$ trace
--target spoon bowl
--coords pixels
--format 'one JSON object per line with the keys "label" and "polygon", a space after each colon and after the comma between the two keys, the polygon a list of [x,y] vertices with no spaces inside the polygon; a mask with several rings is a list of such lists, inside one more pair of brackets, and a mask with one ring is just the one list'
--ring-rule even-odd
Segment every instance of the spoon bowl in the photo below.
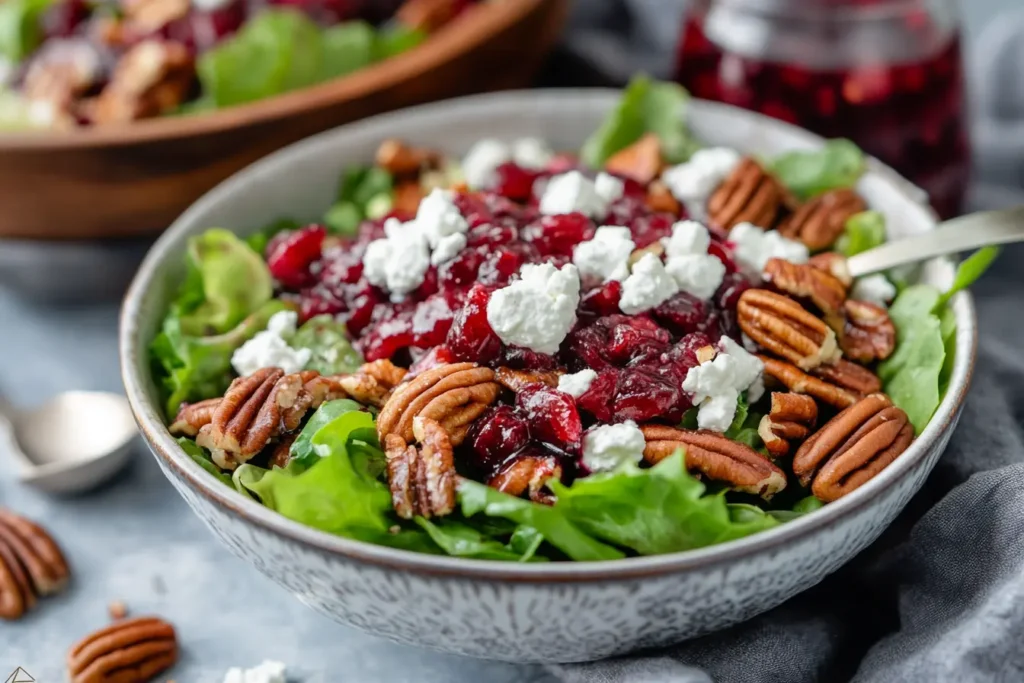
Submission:
{"label": "spoon bowl", "polygon": [[16,463],[20,480],[47,492],[63,494],[81,492],[95,487],[116,474],[127,463],[137,429],[126,399],[121,395],[105,392],[70,391],[58,394],[40,406],[26,410],[7,408],[9,451]]}

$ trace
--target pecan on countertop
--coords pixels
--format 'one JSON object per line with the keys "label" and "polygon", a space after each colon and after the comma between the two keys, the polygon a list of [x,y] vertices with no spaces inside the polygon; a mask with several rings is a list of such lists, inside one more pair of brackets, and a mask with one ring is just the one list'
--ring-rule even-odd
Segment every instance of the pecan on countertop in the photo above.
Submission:
{"label": "pecan on countertop", "polygon": [[94,632],[72,647],[67,656],[67,665],[70,683],[148,683],[158,674],[170,668],[177,660],[178,648],[175,630],[168,622],[156,617],[140,617],[119,620],[108,626]]}
{"label": "pecan on countertop", "polygon": [[51,595],[63,590],[69,580],[70,570],[59,547],[47,531],[33,522],[4,508],[0,508],[0,619],[15,620],[34,607],[37,597]]}

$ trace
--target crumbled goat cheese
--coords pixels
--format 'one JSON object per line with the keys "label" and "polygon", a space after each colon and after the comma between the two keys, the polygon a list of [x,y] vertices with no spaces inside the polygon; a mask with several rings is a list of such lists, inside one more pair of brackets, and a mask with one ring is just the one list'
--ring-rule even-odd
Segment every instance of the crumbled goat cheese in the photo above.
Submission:
{"label": "crumbled goat cheese", "polygon": [[623,313],[633,315],[658,306],[678,292],[676,282],[666,270],[660,258],[649,252],[633,265],[631,274],[623,282],[619,306]]}
{"label": "crumbled goat cheese", "polygon": [[708,229],[703,225],[695,221],[685,220],[675,223],[672,227],[671,237],[662,238],[661,242],[665,250],[666,257],[671,258],[677,256],[697,254],[701,255],[706,254],[710,245],[710,235]]}
{"label": "crumbled goat cheese", "polygon": [[559,378],[557,389],[571,395],[575,398],[578,398],[588,391],[597,374],[594,370],[588,368],[579,372],[561,375]]}
{"label": "crumbled goat cheese", "polygon": [[806,246],[800,242],[785,238],[776,230],[765,231],[750,223],[739,223],[729,232],[728,241],[732,244],[735,257],[744,265],[760,273],[769,259],[780,258],[795,263],[806,263],[809,258],[809,252]]}
{"label": "crumbled goat cheese", "polygon": [[702,300],[710,299],[721,284],[726,271],[725,265],[715,256],[707,254],[688,254],[670,257],[667,261],[665,266],[666,270],[674,279],[680,290]]}
{"label": "crumbled goat cheese", "polygon": [[524,169],[534,171],[540,171],[547,167],[554,156],[553,151],[543,139],[527,137],[518,139],[512,144],[511,155],[515,164]]}
{"label": "crumbled goat cheese", "polygon": [[486,189],[492,187],[497,180],[496,173],[496,168],[510,160],[510,152],[507,145],[495,139],[482,139],[474,144],[462,161],[462,169],[465,180],[471,189]]}
{"label": "crumbled goat cheese", "polygon": [[875,274],[856,279],[851,292],[850,298],[876,304],[880,306],[885,307],[894,299],[897,293],[894,285],[883,274]]}
{"label": "crumbled goat cheese", "polygon": [[427,241],[431,248],[435,248],[443,238],[456,234],[466,233],[469,229],[469,225],[467,221],[461,214],[454,202],[454,193],[449,190],[436,188],[420,201],[415,220],[415,228]]}
{"label": "crumbled goat cheese", "polygon": [[580,212],[592,218],[602,218],[607,212],[607,200],[598,192],[595,183],[578,171],[571,171],[552,177],[547,183],[541,198],[539,207],[541,214],[554,215]]}
{"label": "crumbled goat cheese", "polygon": [[596,472],[613,470],[627,463],[637,463],[641,461],[646,443],[644,435],[634,422],[628,421],[624,423],[600,425],[588,431],[584,436],[582,462],[592,472]]}
{"label": "crumbled goat cheese", "polygon": [[598,195],[609,205],[623,196],[625,189],[625,185],[624,181],[614,176],[604,172],[597,173],[595,181],[595,189]]}
{"label": "crumbled goat cheese", "polygon": [[681,388],[692,395],[693,404],[699,408],[697,419],[699,428],[720,432],[726,432],[732,424],[740,392],[747,391],[750,401],[757,400],[763,392],[762,374],[764,363],[727,337],[723,337],[719,344],[719,353],[712,359],[690,369]]}
{"label": "crumbled goat cheese", "polygon": [[525,264],[520,271],[520,279],[503,288],[497,290],[492,294],[487,306],[487,318],[493,330],[504,343],[527,348],[539,353],[554,354],[576,321],[576,308],[579,302],[580,283],[578,269],[573,264],[566,264],[559,270],[549,263],[541,264]]}
{"label": "crumbled goat cheese", "polygon": [[229,669],[225,676],[224,683],[286,683],[286,666],[281,662],[266,660],[257,666],[246,670],[236,667]]}
{"label": "crumbled goat cheese", "polygon": [[247,376],[262,368],[271,367],[278,367],[288,374],[302,370],[309,361],[313,352],[309,349],[292,349],[285,340],[296,333],[297,315],[294,311],[282,311],[270,317],[266,330],[261,331],[233,352],[231,360],[232,366],[240,376]]}
{"label": "crumbled goat cheese", "polygon": [[592,239],[577,244],[573,252],[573,262],[579,269],[581,276],[589,276],[600,277],[602,281],[615,280],[624,280],[629,274],[628,260],[635,247],[629,228],[613,226],[602,226],[597,229]]}
{"label": "crumbled goat cheese", "polygon": [[467,243],[467,238],[465,234],[457,233],[442,238],[435,247],[430,258],[431,265],[437,266],[452,259],[464,249]]}
{"label": "crumbled goat cheese", "polygon": [[685,204],[691,216],[700,219],[706,217],[706,203],[711,194],[729,175],[739,163],[743,157],[735,150],[723,147],[718,147],[700,150],[694,153],[689,161],[667,169],[663,172],[661,179],[677,199]]}

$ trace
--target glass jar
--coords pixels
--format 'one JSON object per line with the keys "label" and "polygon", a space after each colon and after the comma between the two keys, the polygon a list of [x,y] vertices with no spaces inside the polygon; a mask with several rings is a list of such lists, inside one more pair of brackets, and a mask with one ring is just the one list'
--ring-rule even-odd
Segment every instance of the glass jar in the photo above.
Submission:
{"label": "glass jar", "polygon": [[871,154],[889,164],[928,192],[934,206],[944,218],[959,213],[969,173],[970,158],[960,45],[960,25],[955,0],[690,0],[680,41],[676,77],[696,97],[720,101],[763,113],[830,137],[847,137]]}

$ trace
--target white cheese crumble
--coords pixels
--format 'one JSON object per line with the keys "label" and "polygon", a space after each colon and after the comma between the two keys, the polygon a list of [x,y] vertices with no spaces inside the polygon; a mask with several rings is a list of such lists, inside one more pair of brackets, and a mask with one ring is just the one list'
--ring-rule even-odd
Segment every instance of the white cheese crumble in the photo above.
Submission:
{"label": "white cheese crumble", "polygon": [[582,462],[592,472],[596,472],[613,470],[627,463],[637,463],[641,461],[646,443],[644,435],[634,422],[628,421],[624,423],[600,425],[588,431],[584,436]]}
{"label": "white cheese crumble", "polygon": [[414,222],[402,223],[395,219],[389,219],[385,224],[386,238],[375,240],[368,244],[363,257],[364,274],[369,282],[390,292],[393,300],[399,300],[406,294],[416,289],[423,281],[430,264],[430,252],[427,240],[417,229]]}
{"label": "white cheese crumble", "polygon": [[670,236],[661,240],[667,258],[696,254],[706,254],[710,245],[710,233],[704,225],[695,221],[685,220],[675,223],[672,227],[672,232]]}
{"label": "white cheese crumble", "polygon": [[574,397],[579,398],[588,391],[592,383],[597,378],[597,373],[592,369],[587,368],[579,372],[561,375],[559,378],[557,389]]}
{"label": "white cheese crumble", "polygon": [[467,238],[465,234],[457,233],[441,238],[431,253],[430,261],[431,265],[437,266],[452,259],[460,253],[465,247],[467,243]]}
{"label": "white cheese crumble", "polygon": [[454,202],[454,193],[449,190],[436,188],[420,201],[415,220],[415,229],[424,236],[431,248],[436,247],[442,239],[451,235],[466,233],[469,229],[469,224],[461,214]]}
{"label": "white cheese crumble", "polygon": [[296,333],[297,313],[293,311],[281,311],[272,316],[268,322],[267,329],[260,332],[232,353],[231,364],[239,376],[247,376],[263,368],[270,367],[279,367],[287,374],[298,372],[304,368],[311,358],[312,353],[311,349],[292,349],[285,340]]}
{"label": "white cheese crumble", "polygon": [[658,256],[649,252],[633,265],[631,274],[623,281],[619,307],[622,312],[631,315],[643,312],[659,305],[678,292],[678,287]]}
{"label": "white cheese crumble", "polygon": [[886,308],[897,294],[896,288],[883,274],[874,274],[857,279],[852,287],[850,298],[875,304]]}
{"label": "white cheese crumble", "polygon": [[597,229],[592,239],[577,244],[573,252],[573,262],[579,269],[581,276],[590,276],[599,277],[602,281],[623,280],[629,275],[629,258],[635,248],[629,228],[614,226],[602,226]]}
{"label": "white cheese crumble", "polygon": [[551,177],[547,183],[540,201],[539,211],[546,215],[554,215],[580,212],[592,218],[602,218],[607,212],[607,200],[598,192],[595,183],[577,170]]}
{"label": "white cheese crumble", "polygon": [[742,158],[739,152],[730,148],[717,147],[699,150],[686,162],[665,170],[661,176],[662,180],[676,198],[686,206],[690,215],[700,219],[706,217],[706,204],[710,196],[738,165]]}
{"label": "white cheese crumble", "polygon": [[694,405],[698,407],[698,428],[719,432],[726,432],[734,421],[737,402],[742,391],[747,391],[749,400],[754,401],[763,393],[763,363],[728,337],[723,337],[719,343],[719,353],[712,359],[690,369],[682,386],[683,390],[691,394]]}
{"label": "white cheese crumble", "polygon": [[625,190],[625,184],[623,180],[605,172],[601,172],[597,174],[595,181],[595,189],[598,195],[608,204],[620,199],[623,195]]}
{"label": "white cheese crumble", "polygon": [[721,284],[726,271],[725,265],[715,256],[707,254],[676,255],[668,259],[665,268],[675,281],[680,290],[702,300],[707,300],[711,298]]}
{"label": "white cheese crumble", "polygon": [[737,224],[729,233],[728,240],[732,245],[735,257],[744,265],[760,273],[770,258],[779,258],[798,264],[806,263],[809,259],[809,252],[806,246],[800,242],[783,237],[778,231],[773,230],[765,231],[750,223]]}
{"label": "white cheese crumble", "polygon": [[229,669],[224,678],[224,683],[286,683],[286,665],[280,662],[267,660],[257,666],[246,670],[236,667]]}
{"label": "white cheese crumble", "polygon": [[539,353],[554,354],[576,321],[576,308],[579,302],[579,291],[580,285],[578,268],[571,264],[566,264],[560,270],[548,263],[523,265],[520,271],[520,278],[509,285],[493,292],[487,306],[487,319],[495,333],[506,344],[524,347]]}
{"label": "white cheese crumble", "polygon": [[486,189],[494,185],[496,181],[496,168],[510,160],[510,153],[507,145],[495,139],[481,139],[474,144],[462,161],[462,169],[465,180],[471,189]]}
{"label": "white cheese crumble", "polygon": [[540,171],[547,167],[554,156],[554,152],[543,139],[532,137],[518,139],[512,144],[511,151],[512,161],[521,168],[532,171]]}

